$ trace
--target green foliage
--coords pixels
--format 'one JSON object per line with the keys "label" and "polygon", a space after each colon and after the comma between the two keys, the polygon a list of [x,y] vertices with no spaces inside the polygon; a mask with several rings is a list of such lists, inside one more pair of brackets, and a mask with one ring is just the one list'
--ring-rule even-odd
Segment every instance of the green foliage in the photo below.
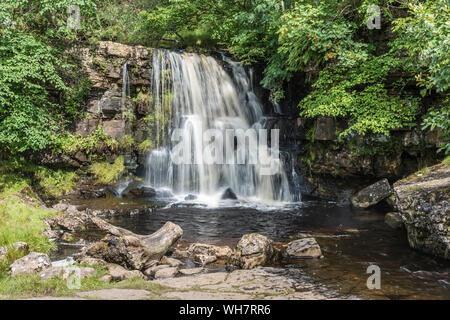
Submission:
{"label": "green foliage", "polygon": [[432,131],[438,128],[440,129],[440,136],[443,141],[438,151],[441,152],[443,151],[446,155],[450,153],[450,98],[448,95],[440,108],[432,108],[425,116],[423,122],[423,130],[429,129]]}
{"label": "green foliage", "polygon": [[112,164],[108,162],[99,162],[92,164],[89,170],[94,176],[97,184],[110,184],[115,183],[119,180],[120,176],[124,173],[126,169],[124,165],[124,158],[120,155]]}
{"label": "green foliage", "polygon": [[66,132],[58,136],[58,140],[56,150],[58,152],[67,154],[72,155],[79,151],[81,151],[89,155],[107,150],[116,151],[119,147],[119,142],[109,137],[104,133],[103,129],[99,126],[96,130],[86,137],[76,136]]}
{"label": "green foliage", "polygon": [[[318,79],[313,85],[313,90],[300,104],[301,116],[308,117],[324,116],[339,117],[348,119],[350,124],[347,130],[341,133],[341,137],[352,133],[364,134],[372,133],[388,135],[390,130],[402,128],[408,126],[414,126],[414,122],[418,108],[418,99],[412,98],[403,98],[387,88],[385,83],[392,68],[398,64],[396,59],[389,55],[367,58],[365,63],[354,67],[330,66],[321,71]],[[397,93],[401,92],[399,88],[395,88]]]}
{"label": "green foliage", "polygon": [[143,153],[147,152],[155,147],[154,142],[152,140],[148,139],[139,144],[138,149],[141,153]]}
{"label": "green foliage", "polygon": [[424,70],[416,76],[420,85],[424,87],[424,93],[428,90],[434,89],[438,92],[443,92],[449,89],[450,81],[450,42],[449,38],[450,30],[450,9],[448,0],[435,0],[431,1],[411,1],[409,4],[410,16],[404,18],[400,18],[394,21],[395,26],[394,29],[398,34],[398,44],[410,53],[411,62],[418,63]]}

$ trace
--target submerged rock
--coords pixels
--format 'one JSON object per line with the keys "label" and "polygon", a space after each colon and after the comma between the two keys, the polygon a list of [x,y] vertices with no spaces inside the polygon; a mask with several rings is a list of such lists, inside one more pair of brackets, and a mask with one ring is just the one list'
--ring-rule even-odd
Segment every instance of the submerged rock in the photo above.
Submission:
{"label": "submerged rock", "polygon": [[441,257],[446,259],[450,259],[450,166],[443,163],[438,165],[428,168],[395,183],[394,188],[397,206],[407,231],[409,244],[412,248]]}
{"label": "submerged rock", "polygon": [[43,253],[33,252],[28,255],[22,258],[15,261],[10,267],[10,272],[11,276],[26,274],[31,274],[36,273],[51,267],[51,262],[49,256]]}
{"label": "submerged rock", "polygon": [[393,191],[387,179],[383,179],[363,189],[353,196],[351,200],[353,205],[358,208],[366,208],[376,204],[388,197],[393,193]]}
{"label": "submerged rock", "polygon": [[403,226],[403,221],[400,213],[396,212],[390,212],[385,215],[385,219],[384,220],[387,225],[394,229],[401,229]]}
{"label": "submerged rock", "polygon": [[256,267],[261,266],[273,261],[276,257],[278,253],[276,249],[274,248],[272,240],[271,240],[266,237],[259,234],[248,234],[244,235],[238,243],[236,250],[229,260],[228,263],[229,266],[236,266],[243,269],[251,269]]}
{"label": "submerged rock", "polygon": [[224,192],[221,197],[222,200],[230,199],[234,200],[238,199],[236,195],[232,189],[231,188],[227,188]]}
{"label": "submerged rock", "polygon": [[322,254],[320,246],[314,238],[304,238],[302,239],[296,240],[289,243],[286,249],[286,255],[290,257],[303,258],[321,258]]}
{"label": "submerged rock", "polygon": [[122,193],[122,197],[129,198],[150,198],[155,197],[157,193],[156,190],[148,186],[144,186],[142,182],[135,181],[131,183],[127,186],[127,187]]}

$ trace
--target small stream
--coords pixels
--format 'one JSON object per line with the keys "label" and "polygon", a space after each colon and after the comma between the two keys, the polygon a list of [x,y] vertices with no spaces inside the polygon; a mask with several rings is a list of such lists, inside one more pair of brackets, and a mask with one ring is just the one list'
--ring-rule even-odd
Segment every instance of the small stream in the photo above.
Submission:
{"label": "small stream", "polygon": [[[199,242],[234,247],[243,235],[249,233],[259,233],[270,238],[279,246],[299,237],[299,233],[309,234],[316,238],[322,249],[324,259],[306,259],[284,260],[280,263],[282,267],[301,268],[320,288],[327,287],[333,298],[345,298],[352,297],[370,299],[450,299],[450,262],[429,256],[411,249],[408,245],[405,231],[390,229],[384,222],[384,213],[367,210],[353,210],[347,207],[339,207],[332,203],[322,202],[305,202],[277,209],[267,209],[263,211],[251,208],[231,206],[212,209],[180,205],[157,209],[145,210],[130,216],[116,216],[107,220],[112,224],[126,228],[138,234],[150,234],[157,230],[167,221],[171,221],[181,226],[184,232],[180,242],[185,243]],[[118,199],[80,201],[79,205],[102,209],[114,206],[136,210],[142,203],[125,202]],[[370,274],[366,273],[367,267],[374,264],[381,268],[381,290],[367,290],[366,282]],[[72,254],[80,248],[60,246],[59,257]],[[102,236],[94,231],[88,231],[93,240]]]}

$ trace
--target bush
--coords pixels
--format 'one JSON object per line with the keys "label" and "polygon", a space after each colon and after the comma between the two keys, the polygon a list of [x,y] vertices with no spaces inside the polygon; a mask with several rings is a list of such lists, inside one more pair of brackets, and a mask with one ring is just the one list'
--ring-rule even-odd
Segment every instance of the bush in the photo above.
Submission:
{"label": "bush", "polygon": [[124,165],[124,160],[123,156],[119,156],[112,165],[108,162],[99,162],[92,164],[89,170],[94,176],[97,184],[110,184],[115,183],[119,180],[120,176],[124,173],[126,169]]}

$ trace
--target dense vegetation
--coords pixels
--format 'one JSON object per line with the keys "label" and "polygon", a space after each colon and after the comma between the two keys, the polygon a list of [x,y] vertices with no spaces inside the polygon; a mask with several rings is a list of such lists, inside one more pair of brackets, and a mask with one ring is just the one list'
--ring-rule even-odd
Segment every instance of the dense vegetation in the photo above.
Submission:
{"label": "dense vegetation", "polygon": [[[85,41],[110,40],[154,46],[187,47],[197,50],[225,48],[245,63],[262,63],[266,66],[263,84],[272,90],[274,100],[283,99],[283,87],[296,73],[305,72],[312,90],[299,104],[300,114],[305,117],[324,115],[349,119],[349,127],[341,135],[374,133],[389,134],[390,130],[413,126],[424,112],[423,128],[440,128],[445,136],[449,134],[449,107],[448,88],[450,79],[449,8],[446,0],[401,2],[393,0],[374,1],[354,0],[317,2],[311,0],[283,1],[277,0],[221,1],[206,0],[126,1],[63,0],[51,1],[24,0],[20,1],[6,0],[0,4],[0,69],[0,142],[3,152],[13,154],[49,150],[62,150],[70,137],[63,131],[80,111],[79,105],[88,92],[89,82],[77,74],[76,60],[65,54],[73,41]],[[372,13],[367,7],[374,4],[381,7],[381,30],[369,29],[366,24]],[[80,8],[80,28],[71,28],[67,21],[71,14],[70,5]],[[436,102],[423,112],[424,100],[432,96]],[[411,91],[411,83],[418,86],[418,94]],[[442,147],[448,153],[450,148],[448,144]]]}

